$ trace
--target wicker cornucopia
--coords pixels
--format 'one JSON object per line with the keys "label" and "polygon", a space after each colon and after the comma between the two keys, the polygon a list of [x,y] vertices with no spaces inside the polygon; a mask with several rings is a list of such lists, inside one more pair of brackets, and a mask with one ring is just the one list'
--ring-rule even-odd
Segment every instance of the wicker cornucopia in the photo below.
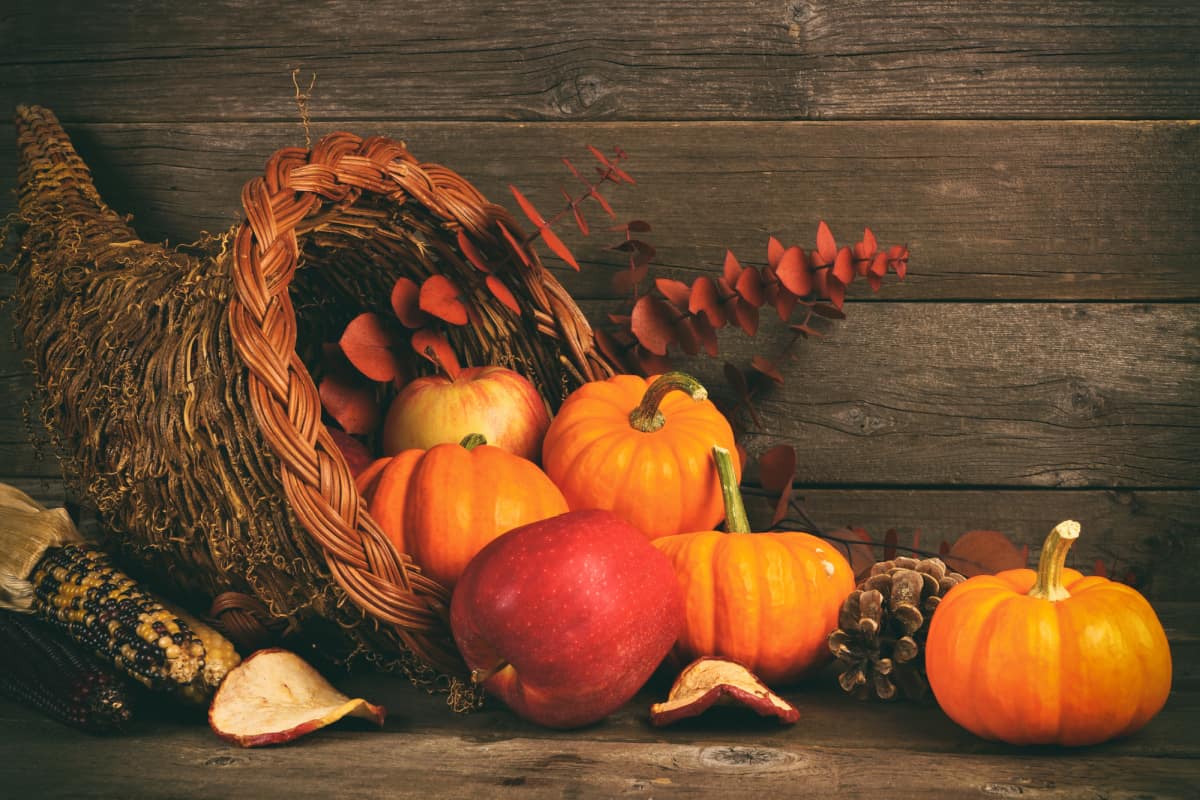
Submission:
{"label": "wicker cornucopia", "polygon": [[[383,310],[397,276],[422,279],[438,271],[477,287],[477,274],[456,245],[460,230],[476,245],[522,306],[518,316],[484,290],[469,293],[479,323],[445,331],[464,364],[503,363],[530,377],[554,407],[574,385],[613,373],[571,297],[520,240],[516,222],[461,177],[440,165],[421,164],[397,141],[333,132],[310,149],[281,148],[242,190],[245,220],[230,232],[175,250],[140,240],[124,218],[105,205],[55,116],[43,107],[20,107],[17,114],[22,245],[15,262],[18,329],[33,360],[46,421],[67,477],[130,556],[192,598],[218,599],[214,612],[229,611],[227,626],[247,619],[247,601],[317,640],[341,642],[345,656],[355,652],[403,666],[416,681],[462,674],[462,667],[446,625],[447,593],[393,547],[367,513],[345,462],[324,425],[312,372],[322,346],[363,310]],[[429,367],[414,351],[414,370]]]}

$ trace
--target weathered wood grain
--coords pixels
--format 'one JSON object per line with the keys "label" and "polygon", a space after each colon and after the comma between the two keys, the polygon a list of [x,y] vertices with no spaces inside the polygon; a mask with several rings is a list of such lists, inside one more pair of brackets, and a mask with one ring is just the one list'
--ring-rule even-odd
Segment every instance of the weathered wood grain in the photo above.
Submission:
{"label": "weathered wood grain", "polygon": [[[610,192],[620,222],[639,217],[654,225],[647,238],[659,249],[654,275],[688,279],[720,268],[727,247],[747,263],[764,262],[768,237],[812,248],[818,219],[826,219],[842,241],[854,241],[868,224],[884,244],[908,242],[913,254],[907,281],[889,280],[879,296],[886,299],[1139,299],[1200,299],[1200,123],[952,122],[475,125],[399,123],[371,120],[345,126],[363,135],[382,134],[405,140],[419,158],[452,166],[497,201],[515,207],[507,187],[514,182],[549,214],[561,205],[560,187],[574,184],[558,157],[566,155],[587,166],[586,144],[623,147],[632,153],[628,168],[640,184]],[[304,143],[299,125],[282,124],[68,125],[70,132],[110,205],[134,217],[144,238],[191,241],[203,230],[222,231],[240,220],[240,189],[279,147]],[[594,204],[588,211],[596,231],[586,240],[564,222],[560,229],[585,263],[621,263],[608,248],[620,237],[603,231],[605,216]],[[9,210],[15,178],[14,133],[0,125],[0,212]],[[611,295],[608,272],[591,266],[566,281],[579,297]],[[318,118],[315,131],[324,134],[339,126]],[[857,284],[850,296],[869,299],[870,290]]]}
{"label": "weathered wood grain", "polygon": [[[387,705],[391,716],[382,732],[344,723],[284,747],[244,750],[220,741],[198,719],[184,720],[164,706],[145,709],[129,736],[95,740],[67,730],[9,702],[0,702],[0,781],[19,797],[107,796],[135,791],[139,797],[216,796],[368,797],[419,792],[422,797],[498,796],[512,791],[524,796],[705,796],[872,797],[937,793],[946,797],[1017,794],[1047,798],[1101,794],[1108,797],[1190,797],[1200,751],[1194,732],[1200,710],[1195,689],[1197,629],[1196,603],[1159,606],[1177,664],[1175,688],[1165,709],[1141,732],[1124,740],[1068,753],[1052,748],[1020,748],[983,741],[957,727],[933,704],[865,704],[840,695],[828,673],[783,694],[801,709],[801,721],[792,727],[720,710],[662,730],[648,726],[647,707],[666,692],[665,676],[659,676],[632,701],[600,724],[567,734],[522,722],[496,702],[467,717],[450,713],[441,697],[425,695],[401,679],[361,672],[333,677],[343,691]],[[28,769],[31,764],[52,764],[54,769]]]}
{"label": "weathered wood grain", "polygon": [[[828,338],[800,343],[783,369],[790,379],[759,399],[765,429],[750,432],[743,441],[752,454],[779,443],[793,443],[800,456],[797,483],[816,487],[977,486],[1093,488],[1200,488],[1200,421],[1194,413],[1195,398],[1200,396],[1200,305],[873,303],[856,305]],[[23,442],[29,430],[20,413],[31,380],[26,376],[0,377],[0,442]],[[763,330],[761,343],[736,333],[728,338],[724,357],[745,364],[753,347],[770,355],[782,349],[779,332]],[[680,362],[720,396],[732,397],[720,374],[721,361],[706,358]],[[16,372],[11,363],[0,368],[0,375]]]}
{"label": "weathered wood grain", "polygon": [[524,0],[494,10],[460,0],[433,4],[345,0],[295,7],[286,3],[231,0],[199,4],[57,1],[16,5],[0,18],[0,105],[29,100],[59,106],[71,121],[180,121],[293,119],[296,115],[290,71],[318,74],[312,110],[325,118],[415,120],[978,118],[1188,118],[1200,108],[1200,13],[1192,3],[1158,2],[947,2],[878,3],[867,0],[721,0],[702,3],[608,3],[603,6]]}

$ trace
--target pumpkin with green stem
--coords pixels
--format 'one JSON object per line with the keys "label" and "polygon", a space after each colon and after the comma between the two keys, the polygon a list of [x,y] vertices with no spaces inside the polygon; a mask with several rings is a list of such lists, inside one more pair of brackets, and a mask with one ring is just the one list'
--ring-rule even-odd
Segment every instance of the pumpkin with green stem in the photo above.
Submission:
{"label": "pumpkin with green stem", "polygon": [[692,377],[676,371],[654,378],[626,374],[584,384],[566,399],[549,427],[543,446],[542,463],[547,474],[560,487],[572,511],[593,508],[612,511],[644,531],[650,538],[713,527],[719,523],[724,513],[718,477],[708,453],[713,442],[732,450],[736,447],[730,424],[707,397],[706,389]]}
{"label": "pumpkin with green stem", "polygon": [[847,560],[826,541],[806,533],[790,531],[751,533],[730,451],[720,446],[712,448],[712,456],[719,474],[726,511],[726,532],[710,530],[666,536],[653,542],[674,564],[685,600],[685,627],[672,652],[682,664],[707,655],[733,660],[755,673],[764,683],[774,686],[786,685],[807,676],[831,658],[826,639],[837,626],[840,607],[855,587],[854,575]]}
{"label": "pumpkin with green stem", "polygon": [[533,462],[487,443],[483,435],[470,434],[457,444],[439,444],[427,450],[417,449],[403,450],[385,462],[363,490],[370,495],[369,512],[400,553],[407,553],[425,574],[452,589],[469,560],[486,544],[511,529],[563,513],[568,510],[563,494]]}
{"label": "pumpkin with green stem", "polygon": [[934,614],[926,642],[926,666],[929,683],[940,706],[956,723],[979,736],[1012,744],[1090,745],[1132,733],[1146,724],[1164,705],[1171,687],[1172,663],[1165,632],[1150,604],[1133,588],[1098,576],[1087,577],[1065,566],[1067,552],[1080,533],[1080,523],[1068,519],[1054,528],[1047,538],[1036,570],[1020,569],[973,577],[950,590]]}

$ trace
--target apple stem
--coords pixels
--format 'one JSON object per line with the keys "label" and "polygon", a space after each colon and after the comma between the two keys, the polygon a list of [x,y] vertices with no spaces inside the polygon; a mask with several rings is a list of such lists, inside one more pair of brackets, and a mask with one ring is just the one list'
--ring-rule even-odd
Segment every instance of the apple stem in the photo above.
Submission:
{"label": "apple stem", "polygon": [[640,403],[629,415],[629,420],[632,427],[641,432],[650,433],[660,430],[665,424],[665,417],[659,409],[662,400],[672,391],[683,391],[696,401],[706,400],[708,395],[704,386],[691,376],[681,372],[674,371],[665,373],[656,379],[646,390]]}
{"label": "apple stem", "polygon": [[1028,596],[1047,600],[1054,602],[1070,598],[1070,594],[1063,584],[1062,575],[1069,549],[1079,536],[1081,528],[1080,524],[1073,520],[1066,520],[1058,524],[1048,535],[1039,558],[1036,580]]}
{"label": "apple stem", "polygon": [[733,533],[750,533],[751,530],[743,499],[740,492],[732,455],[728,449],[715,445],[712,450],[719,478],[726,511],[726,531]]}
{"label": "apple stem", "polygon": [[483,434],[475,433],[471,433],[464,437],[460,442],[460,446],[469,451],[474,449],[479,446],[487,444],[487,439]]}
{"label": "apple stem", "polygon": [[470,674],[470,679],[473,685],[481,685],[500,671],[509,666],[509,662],[502,659],[486,670],[477,668],[472,670]]}

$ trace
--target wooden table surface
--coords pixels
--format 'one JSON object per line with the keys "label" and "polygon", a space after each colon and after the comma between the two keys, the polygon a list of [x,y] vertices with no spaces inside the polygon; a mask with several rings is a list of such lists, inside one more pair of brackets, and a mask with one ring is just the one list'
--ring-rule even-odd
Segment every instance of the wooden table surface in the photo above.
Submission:
{"label": "wooden table surface", "polygon": [[[795,489],[820,527],[862,526],[879,538],[889,527],[932,548],[973,528],[999,529],[1035,551],[1052,524],[1071,516],[1085,525],[1071,565],[1127,573],[1159,609],[1171,633],[1177,675],[1164,713],[1132,739],[1075,752],[990,745],[958,729],[934,707],[859,704],[842,698],[828,679],[789,693],[804,715],[792,729],[726,715],[659,731],[645,721],[656,687],[601,726],[562,735],[525,725],[497,706],[464,718],[396,679],[355,673],[340,682],[392,709],[383,732],[338,727],[289,746],[248,752],[216,740],[202,724],[152,709],[127,738],[94,741],[0,702],[0,795],[11,796],[518,796],[704,795],[867,796],[1197,797],[1200,793],[1198,613],[1200,468],[1200,6],[1190,2],[892,2],[868,0],[711,0],[693,3],[403,2],[232,0],[187,3],[43,0],[0,13],[0,109],[38,102],[56,111],[113,207],[130,215],[143,238],[181,243],[238,222],[240,188],[277,148],[305,143],[294,94],[316,75],[308,106],[313,137],[338,129],[403,139],[420,159],[447,164],[505,204],[510,182],[547,207],[569,179],[558,158],[587,159],[585,145],[625,147],[638,185],[612,195],[620,218],[651,221],[655,276],[686,280],[718,272],[729,248],[745,263],[763,264],[769,236],[810,248],[822,218],[844,243],[869,224],[882,242],[910,244],[910,276],[873,294],[859,282],[849,289],[845,319],[794,350],[783,385],[761,399],[762,426],[742,439],[751,455],[785,442],[800,453]],[[0,305],[0,477],[48,503],[87,502],[64,483],[30,400],[35,381]],[[548,260],[595,323],[617,306],[609,279],[619,263],[602,234],[570,240],[585,268],[577,275]],[[728,392],[720,365],[783,350],[787,328],[766,321],[757,338],[724,337],[720,358],[688,362],[717,395]],[[0,119],[0,215],[15,208],[15,129]],[[17,276],[0,272],[0,300],[13,292]]]}
{"label": "wooden table surface", "polygon": [[992,797],[1073,798],[1196,797],[1200,770],[1200,604],[1180,603],[1160,607],[1176,664],[1174,687],[1165,709],[1142,731],[1124,740],[1073,750],[1050,747],[1021,748],[983,741],[957,727],[934,705],[909,702],[867,703],[843,695],[829,672],[782,694],[802,711],[800,721],[789,727],[729,707],[661,729],[648,724],[648,706],[665,698],[667,686],[655,680],[623,709],[597,725],[573,732],[556,732],[522,722],[496,702],[466,716],[452,713],[441,696],[430,696],[397,677],[357,674],[333,678],[341,690],[387,706],[390,714],[382,731],[354,721],[340,723],[285,746],[244,749],[217,739],[202,719],[182,718],[164,708],[149,709],[127,736],[99,739],[72,731],[10,703],[0,701],[0,783],[7,797],[449,797]]}

